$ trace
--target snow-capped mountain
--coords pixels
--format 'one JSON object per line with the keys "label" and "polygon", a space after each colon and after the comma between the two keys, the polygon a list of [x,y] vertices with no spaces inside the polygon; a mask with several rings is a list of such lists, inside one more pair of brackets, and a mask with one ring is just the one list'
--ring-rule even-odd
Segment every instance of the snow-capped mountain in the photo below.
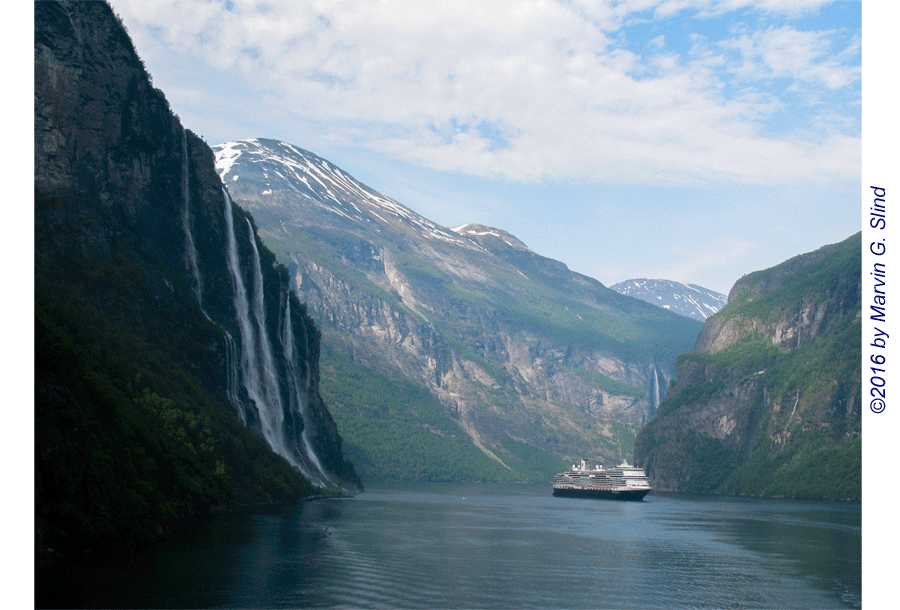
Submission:
{"label": "snow-capped mountain", "polygon": [[685,284],[668,280],[639,278],[627,280],[609,287],[622,294],[640,299],[684,316],[703,321],[727,304],[728,296],[694,284]]}
{"label": "snow-capped mountain", "polygon": [[251,139],[213,147],[216,152],[216,167],[224,183],[233,191],[239,182],[241,192],[246,191],[251,185],[261,196],[250,209],[263,207],[275,210],[282,206],[282,196],[295,197],[308,205],[312,204],[325,214],[354,224],[381,223],[397,228],[404,227],[424,236],[466,248],[481,249],[468,239],[461,239],[459,234],[430,221],[401,204],[360,183],[338,167],[308,151],[280,141],[265,139]]}
{"label": "snow-capped mountain", "polygon": [[654,413],[674,369],[675,357],[691,349],[702,324],[610,291],[598,281],[569,270],[563,263],[536,254],[517,238],[501,229],[472,224],[446,229],[359,182],[333,164],[301,148],[273,140],[256,139],[215,146],[217,168],[235,202],[251,212],[261,237],[285,264],[299,296],[322,331],[323,386],[352,457],[366,477],[408,478],[413,471],[424,477],[442,479],[546,480],[563,462],[588,452],[608,462],[628,457],[634,431]]}
{"label": "snow-capped mountain", "polygon": [[451,228],[454,232],[460,235],[466,236],[480,242],[484,241],[497,243],[497,241],[502,242],[513,248],[522,250],[531,251],[526,245],[513,235],[505,231],[479,224],[470,223],[462,226]]}

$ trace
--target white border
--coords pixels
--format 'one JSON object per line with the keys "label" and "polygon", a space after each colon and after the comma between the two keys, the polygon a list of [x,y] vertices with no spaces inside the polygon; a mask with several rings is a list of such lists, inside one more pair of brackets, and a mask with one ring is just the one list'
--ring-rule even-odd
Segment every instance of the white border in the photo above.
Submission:
{"label": "white border", "polygon": [[[894,276],[900,277],[893,263],[900,259],[894,255],[900,244],[890,239],[900,221],[900,182],[897,178],[898,158],[895,147],[900,146],[896,105],[898,98],[897,76],[900,51],[897,44],[900,11],[896,3],[868,1],[862,5],[862,100],[862,159],[863,163],[861,193],[862,245],[861,291],[862,295],[862,426],[863,430],[862,569],[863,607],[878,607],[896,596],[896,571],[893,559],[897,538],[896,519],[892,518],[899,438],[897,422],[900,411],[900,357],[895,346],[900,339],[889,329],[897,327],[892,322],[898,314],[898,304],[892,301]],[[875,262],[887,262],[886,287],[888,291],[886,325],[871,320],[874,280],[871,274]],[[885,411],[876,414],[871,408],[871,356],[877,352],[886,356],[885,375],[887,395]],[[872,228],[869,223],[873,197],[872,185],[886,189],[887,224],[885,229]],[[871,346],[875,325],[890,335],[884,350]],[[883,240],[888,249],[885,256],[876,257],[869,250],[871,242]]]}

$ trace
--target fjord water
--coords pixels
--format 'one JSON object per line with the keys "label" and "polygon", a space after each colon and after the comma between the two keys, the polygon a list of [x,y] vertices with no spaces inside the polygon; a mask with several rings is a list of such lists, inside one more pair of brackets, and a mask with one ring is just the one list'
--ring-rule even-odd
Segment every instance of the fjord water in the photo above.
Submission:
{"label": "fjord water", "polygon": [[137,560],[80,563],[38,580],[37,605],[129,607],[346,608],[843,608],[861,605],[861,505],[653,493],[640,503],[551,497],[548,485],[430,484],[415,486],[381,486],[352,498],[311,500],[295,506],[220,515],[193,526],[188,532],[139,556]]}

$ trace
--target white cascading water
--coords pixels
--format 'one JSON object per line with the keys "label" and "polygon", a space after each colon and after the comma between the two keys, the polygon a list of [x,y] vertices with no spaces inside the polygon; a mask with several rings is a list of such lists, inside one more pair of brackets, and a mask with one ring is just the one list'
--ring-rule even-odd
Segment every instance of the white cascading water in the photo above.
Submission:
{"label": "white cascading water", "polygon": [[259,255],[252,226],[247,218],[248,237],[252,246],[253,256],[253,277],[254,283],[253,314],[256,320],[259,357],[256,364],[260,367],[259,372],[255,377],[259,384],[258,393],[263,398],[263,405],[258,405],[260,412],[260,419],[266,419],[266,424],[273,432],[274,448],[287,458],[283,435],[284,421],[284,414],[271,345],[267,329],[264,296],[264,288]]}
{"label": "white cascading water", "polygon": [[[293,347],[289,303],[285,311],[285,336],[283,341],[291,407],[303,420],[302,442],[308,462],[318,473],[310,472],[301,459],[287,448],[284,436],[284,412],[272,348],[267,331],[261,262],[251,223],[247,220],[249,238],[253,251],[254,291],[252,316],[256,319],[256,330],[251,322],[251,309],[243,273],[240,267],[232,215],[232,205],[227,190],[222,188],[227,230],[228,263],[235,289],[234,304],[241,335],[241,353],[239,358],[236,343],[228,331],[222,328],[226,342],[226,359],[227,393],[243,424],[247,425],[246,413],[239,398],[239,386],[241,381],[256,409],[263,436],[272,449],[287,459],[309,479],[321,485],[326,485],[329,479],[310,443],[306,421],[306,400],[297,381],[298,367]],[[183,204],[182,221],[185,238],[186,264],[193,280],[193,288],[200,310],[206,318],[212,322],[203,305],[203,291],[197,251],[192,231],[190,208],[189,167],[186,130],[182,129],[182,180]]]}
{"label": "white cascading water", "polygon": [[[255,406],[263,436],[271,448],[284,457],[314,483],[327,486],[330,479],[318,459],[307,436],[306,411],[306,398],[297,381],[298,368],[295,355],[288,308],[285,331],[290,339],[282,340],[290,400],[298,406],[295,410],[303,420],[302,440],[306,456],[297,455],[289,449],[285,439],[284,411],[276,366],[276,362],[267,328],[261,262],[252,226],[248,218],[248,233],[253,252],[253,305],[252,309],[238,255],[230,196],[223,187],[227,233],[228,263],[235,289],[234,305],[241,336],[240,371],[234,375],[235,387],[230,396],[238,410],[242,420],[246,425],[246,417],[237,398],[236,378],[241,377],[246,392]],[[322,476],[310,471],[305,461],[314,467]],[[229,343],[229,349],[237,350],[232,339]],[[254,326],[251,316],[257,321]]]}
{"label": "white cascading water", "polygon": [[[190,212],[189,162],[186,131],[182,126],[182,185],[184,201],[182,219],[186,245],[186,263],[194,281],[194,293],[202,314],[211,322],[215,323],[206,311],[203,304],[202,281],[198,261],[198,254],[193,236]],[[226,342],[226,361],[227,391],[229,399],[236,405],[238,401],[238,368],[237,349],[233,338],[225,329],[218,325],[224,334]],[[246,426],[245,414],[239,408],[239,414],[242,421]]]}
{"label": "white cascading water", "polygon": [[[300,411],[304,419],[304,430],[302,436],[306,448],[311,460],[327,479],[340,487],[340,483],[333,480],[328,473],[321,465],[311,445],[308,434],[309,427],[305,425],[308,404],[307,397],[311,395],[312,389],[312,372],[308,367],[303,377],[304,381],[302,389],[298,387],[297,395]],[[304,329],[303,336],[306,344],[304,352],[308,354],[312,352],[312,347],[310,343],[311,338],[309,333]],[[294,356],[295,367],[300,368],[296,363],[296,357]],[[300,379],[300,375],[296,375],[293,379]]]}
{"label": "white cascading water", "polygon": [[660,391],[657,367],[654,364],[653,371],[654,375],[653,386],[652,402],[652,406],[655,410],[658,406],[660,402]]}
{"label": "white cascading water", "polygon": [[227,191],[223,188],[228,247],[228,261],[235,289],[234,298],[234,305],[241,338],[241,369],[244,387],[258,412],[263,435],[272,448],[281,453],[282,446],[277,440],[268,417],[264,416],[266,402],[262,393],[259,377],[259,366],[257,357],[256,338],[250,319],[249,303],[242,272],[240,268],[233,222],[231,201]]}
{"label": "white cascading water", "polygon": [[[232,336],[226,330],[222,329],[226,340],[226,358],[227,392],[229,400],[236,406],[240,404],[239,397],[239,379],[240,375],[239,366],[239,358],[237,352],[237,346]],[[237,408],[239,418],[246,427],[246,416],[242,408]]]}
{"label": "white cascading water", "polygon": [[209,319],[202,305],[202,286],[198,263],[198,256],[192,233],[190,217],[189,165],[186,130],[182,126],[182,152],[183,156],[182,171],[182,184],[184,204],[182,218],[185,236],[187,264],[193,278],[195,295],[203,313]]}
{"label": "white cascading water", "polygon": [[[306,455],[314,468],[327,480],[328,475],[322,466],[316,455],[309,438],[309,427],[307,417],[307,394],[302,392],[298,382],[299,376],[299,364],[294,346],[294,340],[290,304],[290,294],[286,293],[285,305],[283,321],[282,341],[288,375],[290,406],[291,410],[300,415],[303,425],[303,430],[301,434],[301,438]],[[313,477],[304,470],[304,474],[309,478]],[[320,483],[325,483],[325,481],[316,476]]]}

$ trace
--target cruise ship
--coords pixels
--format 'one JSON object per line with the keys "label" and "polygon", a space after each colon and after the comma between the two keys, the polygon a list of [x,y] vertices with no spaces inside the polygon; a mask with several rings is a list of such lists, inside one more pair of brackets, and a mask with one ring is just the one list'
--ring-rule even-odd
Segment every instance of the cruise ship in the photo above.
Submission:
{"label": "cruise ship", "polygon": [[615,468],[607,469],[588,460],[582,460],[580,464],[573,465],[571,469],[554,476],[553,495],[564,497],[595,498],[640,501],[652,490],[644,469],[630,465],[625,461]]}

